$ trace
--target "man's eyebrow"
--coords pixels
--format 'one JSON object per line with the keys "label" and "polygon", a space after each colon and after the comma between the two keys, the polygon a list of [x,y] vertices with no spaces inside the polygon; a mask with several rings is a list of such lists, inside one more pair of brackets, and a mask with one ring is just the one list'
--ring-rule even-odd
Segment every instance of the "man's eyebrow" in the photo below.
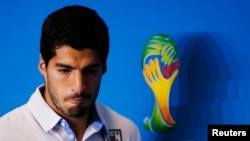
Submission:
{"label": "man's eyebrow", "polygon": [[101,66],[101,63],[95,63],[93,64],[92,64],[86,67],[87,68],[96,68]]}
{"label": "man's eyebrow", "polygon": [[[71,66],[66,64],[60,63],[56,63],[55,66],[58,67],[63,68],[72,69],[75,68]],[[96,68],[102,66],[101,63],[93,63],[95,64],[91,64],[85,67],[86,68]]]}
{"label": "man's eyebrow", "polygon": [[57,67],[64,68],[73,69],[73,67],[69,65],[61,63],[56,63],[55,66]]}

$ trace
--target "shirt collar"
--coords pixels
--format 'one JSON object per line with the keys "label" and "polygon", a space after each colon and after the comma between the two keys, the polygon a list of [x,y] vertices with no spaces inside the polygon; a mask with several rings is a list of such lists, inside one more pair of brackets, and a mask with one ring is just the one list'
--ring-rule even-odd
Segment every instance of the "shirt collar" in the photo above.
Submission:
{"label": "shirt collar", "polygon": [[[92,125],[97,131],[97,129],[104,131],[105,133],[109,135],[109,133],[107,125],[105,122],[105,118],[103,116],[101,111],[99,110],[98,103],[96,102],[94,107],[92,111],[92,113],[90,119],[90,125]],[[102,126],[102,128],[100,129],[100,126]]]}
{"label": "shirt collar", "polygon": [[[41,85],[37,87],[35,91],[30,98],[28,102],[28,106],[33,114],[35,118],[42,128],[47,132],[56,126],[58,123],[62,118],[56,113],[51,109],[44,99],[42,95],[43,91],[44,91],[45,87],[44,85]],[[105,131],[109,136],[109,133],[107,125],[105,122],[105,118],[104,118],[102,113],[98,107],[98,103],[95,103],[95,106],[92,118],[90,121],[92,122],[96,121],[100,121],[103,123],[102,130],[106,130]]]}
{"label": "shirt collar", "polygon": [[42,128],[47,132],[53,128],[58,122],[61,118],[61,117],[54,112],[45,101],[43,97],[42,96],[42,92],[44,91],[45,87],[46,86],[42,85],[38,87],[37,88],[30,98],[28,102],[28,106],[33,114],[35,118]]}
{"label": "shirt collar", "polygon": [[108,134],[106,135],[110,136],[109,130],[107,129],[109,129],[108,124],[107,124],[105,119],[106,119],[104,114],[106,113],[102,113],[106,111],[102,111],[104,110],[100,107],[102,106],[103,106],[103,105],[97,102],[95,104],[95,112],[100,120],[103,124],[104,125],[103,130]]}

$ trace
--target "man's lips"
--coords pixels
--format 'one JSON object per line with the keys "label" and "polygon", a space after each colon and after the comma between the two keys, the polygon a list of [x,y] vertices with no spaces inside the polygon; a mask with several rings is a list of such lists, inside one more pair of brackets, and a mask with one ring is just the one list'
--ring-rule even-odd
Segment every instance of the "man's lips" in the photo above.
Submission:
{"label": "man's lips", "polygon": [[78,104],[91,100],[91,95],[87,94],[83,94],[85,95],[76,95],[65,98],[65,101],[67,101],[74,104]]}
{"label": "man's lips", "polygon": [[82,98],[70,98],[66,100],[70,102],[70,103],[77,104],[84,102],[84,99]]}

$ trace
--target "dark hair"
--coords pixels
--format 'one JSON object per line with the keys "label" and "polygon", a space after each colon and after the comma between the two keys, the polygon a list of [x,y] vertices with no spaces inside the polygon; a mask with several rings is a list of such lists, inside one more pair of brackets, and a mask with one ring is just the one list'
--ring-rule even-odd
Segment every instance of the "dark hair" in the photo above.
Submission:
{"label": "dark hair", "polygon": [[46,67],[48,65],[49,61],[55,54],[55,49],[59,46],[64,45],[68,45],[75,49],[79,50],[85,48],[90,48],[96,50],[99,54],[103,64],[104,70],[106,72],[106,66],[107,58],[109,50],[109,35],[107,26],[103,20],[97,13],[97,12],[87,7],[82,6],[78,5],[74,5],[72,6],[67,6],[53,12],[45,19],[42,26],[42,30],[40,44],[40,52],[45,62]]}

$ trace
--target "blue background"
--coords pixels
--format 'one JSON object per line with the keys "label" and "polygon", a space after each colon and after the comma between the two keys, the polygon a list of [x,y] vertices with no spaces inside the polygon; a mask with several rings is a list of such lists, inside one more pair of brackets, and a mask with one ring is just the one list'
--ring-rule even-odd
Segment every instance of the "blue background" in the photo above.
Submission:
{"label": "blue background", "polygon": [[[37,86],[43,83],[43,79],[37,68],[39,56],[39,45],[41,26],[44,18],[51,12],[65,5],[80,4],[88,6],[94,9],[103,17],[110,29],[111,48],[108,60],[108,71],[104,76],[98,100],[104,103],[133,120],[139,127],[144,141],[185,141],[189,140],[198,141],[207,141],[207,124],[250,124],[250,118],[250,94],[250,77],[249,73],[250,57],[250,1],[246,0],[177,0],[173,1],[167,0],[124,0],[120,1],[112,0],[99,1],[95,0],[42,0],[38,1],[26,0],[13,0],[5,1],[1,0],[0,5],[0,75],[0,116],[18,106],[26,102]],[[170,108],[172,116],[178,125],[175,130],[162,134],[148,132],[143,127],[143,119],[147,116],[151,116],[153,105],[153,94],[142,77],[141,58],[143,48],[149,38],[156,33],[164,33],[169,35],[175,42],[179,51],[180,71],[172,87],[170,97]]]}

